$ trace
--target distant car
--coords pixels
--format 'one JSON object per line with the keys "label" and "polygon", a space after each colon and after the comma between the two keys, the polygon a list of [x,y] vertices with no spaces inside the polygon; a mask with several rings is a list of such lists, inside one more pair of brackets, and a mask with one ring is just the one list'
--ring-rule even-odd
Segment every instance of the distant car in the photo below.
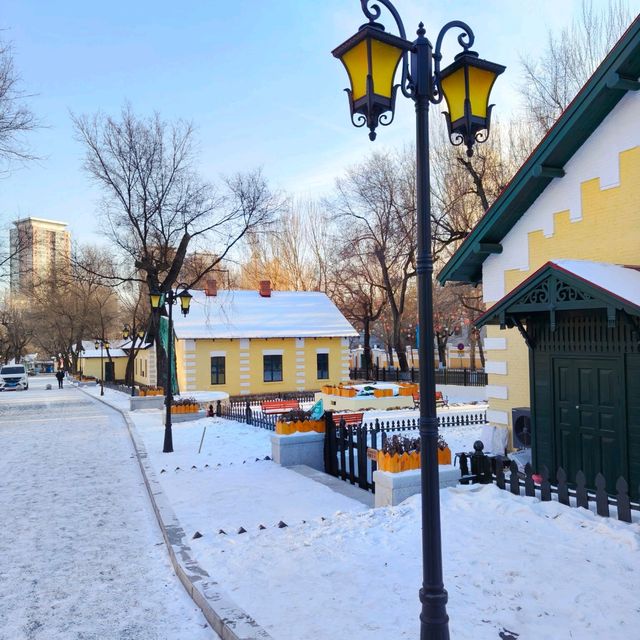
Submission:
{"label": "distant car", "polygon": [[19,389],[23,390],[27,390],[29,386],[28,381],[28,375],[25,366],[20,364],[13,365],[5,365],[0,368],[0,391],[9,390],[15,390]]}

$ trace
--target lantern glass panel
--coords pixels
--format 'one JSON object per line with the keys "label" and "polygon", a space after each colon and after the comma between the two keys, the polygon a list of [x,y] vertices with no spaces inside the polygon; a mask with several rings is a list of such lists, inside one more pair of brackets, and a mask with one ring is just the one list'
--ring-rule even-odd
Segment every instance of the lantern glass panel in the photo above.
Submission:
{"label": "lantern glass panel", "polygon": [[341,59],[348,73],[351,86],[352,98],[355,101],[365,96],[366,92],[368,69],[367,40],[363,40],[343,55]]}
{"label": "lantern glass panel", "polygon": [[192,296],[189,292],[185,290],[178,296],[183,314],[187,315],[190,305]]}
{"label": "lantern glass panel", "polygon": [[441,87],[446,101],[451,122],[455,122],[464,116],[464,106],[466,94],[465,87],[465,71],[463,66],[449,75],[441,79]]}
{"label": "lantern glass panel", "polygon": [[162,294],[154,292],[150,293],[150,301],[152,308],[158,309],[161,305]]}
{"label": "lantern glass panel", "polygon": [[372,39],[371,44],[372,70],[374,93],[387,98],[391,98],[393,90],[395,72],[403,51],[401,49],[380,41]]}
{"label": "lantern glass panel", "polygon": [[494,72],[474,67],[469,67],[469,96],[471,104],[472,115],[481,118],[486,118],[490,92],[497,76]]}

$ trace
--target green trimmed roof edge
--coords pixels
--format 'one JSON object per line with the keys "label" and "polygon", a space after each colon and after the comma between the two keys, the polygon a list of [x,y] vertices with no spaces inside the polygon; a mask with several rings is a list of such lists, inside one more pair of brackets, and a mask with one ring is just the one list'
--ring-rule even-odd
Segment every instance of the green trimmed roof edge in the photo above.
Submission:
{"label": "green trimmed roof edge", "polygon": [[476,284],[482,281],[482,265],[487,255],[473,250],[480,243],[499,243],[554,178],[535,175],[541,166],[560,168],[571,158],[628,91],[625,86],[613,87],[615,74],[636,80],[640,77],[640,14],[632,23],[590,78],[517,172],[500,195],[479,221],[436,277],[443,286],[448,280]]}

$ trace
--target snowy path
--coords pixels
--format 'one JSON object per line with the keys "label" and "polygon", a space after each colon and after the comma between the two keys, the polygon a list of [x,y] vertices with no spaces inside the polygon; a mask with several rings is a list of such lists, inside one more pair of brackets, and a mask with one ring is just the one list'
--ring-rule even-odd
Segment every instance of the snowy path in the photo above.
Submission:
{"label": "snowy path", "polygon": [[[209,640],[217,638],[172,571],[124,422],[119,414],[73,388],[57,389],[55,378],[31,378],[28,392],[0,394],[0,520],[3,526],[0,547],[0,640]],[[46,383],[53,383],[54,390],[44,390]]]}

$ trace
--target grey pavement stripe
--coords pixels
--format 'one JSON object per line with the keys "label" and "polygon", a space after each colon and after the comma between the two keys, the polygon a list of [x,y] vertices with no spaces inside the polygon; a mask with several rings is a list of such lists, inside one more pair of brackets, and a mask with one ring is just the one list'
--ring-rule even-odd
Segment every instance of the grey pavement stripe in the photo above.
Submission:
{"label": "grey pavement stripe", "polygon": [[47,422],[58,421],[62,422],[79,421],[85,421],[89,419],[95,420],[96,419],[102,419],[106,420],[106,417],[102,414],[96,414],[94,415],[90,415],[79,417],[54,417],[48,416],[45,418],[41,417],[37,418],[31,418],[15,417],[11,419],[7,418],[0,418],[0,423],[33,422]]}

